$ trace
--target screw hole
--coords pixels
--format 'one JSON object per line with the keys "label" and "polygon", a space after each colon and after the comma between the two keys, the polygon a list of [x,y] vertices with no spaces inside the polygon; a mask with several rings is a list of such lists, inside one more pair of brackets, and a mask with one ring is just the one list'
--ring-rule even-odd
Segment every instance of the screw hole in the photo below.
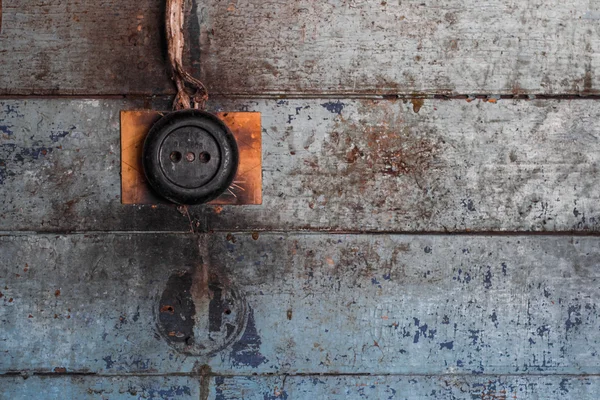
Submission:
{"label": "screw hole", "polygon": [[225,309],[224,312],[226,315],[229,315],[233,312],[229,309]]}
{"label": "screw hole", "polygon": [[170,154],[170,158],[172,162],[176,163],[180,162],[182,158],[182,154],[181,153],[177,151],[174,151]]}
{"label": "screw hole", "polygon": [[193,152],[188,152],[186,155],[186,160],[189,162],[193,162],[195,160],[195,156]]}
{"label": "screw hole", "polygon": [[201,152],[198,157],[200,162],[203,163],[207,163],[210,161],[211,157],[209,153],[205,152]]}

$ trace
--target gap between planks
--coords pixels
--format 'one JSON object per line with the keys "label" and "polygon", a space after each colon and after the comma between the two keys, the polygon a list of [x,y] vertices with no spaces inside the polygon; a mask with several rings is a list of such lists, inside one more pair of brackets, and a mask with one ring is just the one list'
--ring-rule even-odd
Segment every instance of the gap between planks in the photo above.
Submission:
{"label": "gap between planks", "polygon": [[0,237],[33,236],[49,236],[53,235],[70,236],[103,235],[116,235],[120,236],[137,235],[178,235],[182,236],[193,235],[216,235],[228,233],[241,235],[255,233],[277,235],[335,235],[358,236],[362,235],[381,236],[444,236],[449,237],[453,236],[474,237],[588,237],[593,238],[600,237],[600,231],[564,231],[548,232],[534,231],[530,232],[524,231],[458,231],[454,232],[426,231],[363,231],[321,230],[317,229],[305,230],[298,229],[292,230],[259,229],[239,230],[216,230],[212,229],[208,231],[28,231],[0,231]]}
{"label": "gap between planks", "polygon": [[7,378],[23,377],[23,379],[36,376],[56,378],[74,377],[81,376],[104,378],[152,377],[223,377],[227,378],[246,377],[259,377],[263,378],[268,377],[381,377],[451,377],[476,377],[480,378],[519,377],[579,377],[583,378],[588,377],[600,377],[600,373],[588,374],[583,373],[579,374],[573,373],[554,373],[550,372],[538,373],[525,372],[523,373],[475,374],[471,373],[442,373],[422,374],[400,373],[338,373],[334,372],[326,373],[238,373],[233,374],[219,373],[192,372],[186,373],[179,372],[167,373],[119,373],[111,374],[87,372],[66,372],[62,373],[44,372],[32,372],[28,371],[16,372],[11,371],[9,372],[0,374],[0,379]]}
{"label": "gap between planks", "polygon": [[[291,93],[274,92],[276,93],[231,93],[221,94],[217,93],[211,94],[209,99],[225,100],[231,99],[268,100],[279,100],[283,99],[296,100],[333,99],[362,100],[406,100],[417,99],[440,100],[473,100],[477,99],[490,100],[592,100],[600,100],[600,94],[516,94],[512,95],[488,93],[455,94],[441,93],[415,93],[411,94],[391,93],[375,93],[371,94],[338,92],[332,93],[309,93],[305,92]],[[0,94],[0,100],[35,100],[58,99],[73,100],[86,99],[109,100],[160,100],[171,101],[175,93],[163,93],[154,94],[144,93],[112,94],[55,94],[34,93],[30,94]]]}

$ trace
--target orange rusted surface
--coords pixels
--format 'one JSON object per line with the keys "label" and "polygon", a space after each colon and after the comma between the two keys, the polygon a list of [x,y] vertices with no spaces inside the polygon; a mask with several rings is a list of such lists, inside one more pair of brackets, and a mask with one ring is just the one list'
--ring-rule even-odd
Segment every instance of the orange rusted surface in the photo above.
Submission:
{"label": "orange rusted surface", "polygon": [[[262,147],[261,114],[254,112],[223,112],[216,114],[229,128],[235,137],[238,145],[240,158],[237,175],[228,190],[216,199],[209,203],[215,205],[243,205],[262,204]],[[142,153],[144,140],[152,125],[168,112],[148,110],[121,111],[121,174],[122,204],[154,204],[167,202],[152,192],[146,181],[142,164]]]}

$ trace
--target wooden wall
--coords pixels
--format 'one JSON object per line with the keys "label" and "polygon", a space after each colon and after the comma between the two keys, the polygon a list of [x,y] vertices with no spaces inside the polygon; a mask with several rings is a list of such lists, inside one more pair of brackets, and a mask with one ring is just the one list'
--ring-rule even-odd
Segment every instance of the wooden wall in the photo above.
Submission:
{"label": "wooden wall", "polygon": [[[212,93],[209,109],[262,112],[264,201],[262,206],[125,206],[120,203],[120,110],[142,108],[167,109],[174,92],[164,61],[163,0],[3,0],[0,50],[0,398],[5,399],[439,399],[562,399],[595,400],[600,397],[600,185],[600,104],[596,71],[600,66],[600,6],[591,1],[357,0],[190,0],[187,5],[187,67],[206,81]],[[235,304],[233,316],[215,315],[215,284]],[[204,325],[217,319],[236,326],[220,337]],[[203,351],[207,339],[216,351]]]}

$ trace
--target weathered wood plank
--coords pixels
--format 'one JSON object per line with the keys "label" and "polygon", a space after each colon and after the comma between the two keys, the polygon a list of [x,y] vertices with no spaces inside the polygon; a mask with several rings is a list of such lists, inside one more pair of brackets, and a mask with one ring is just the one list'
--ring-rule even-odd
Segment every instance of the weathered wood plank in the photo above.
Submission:
{"label": "weathered wood plank", "polygon": [[0,48],[2,73],[0,73],[0,94],[7,95],[24,94],[147,94],[173,92],[163,55],[164,0],[123,1],[107,0],[93,2],[81,0],[64,0],[54,1],[10,0],[4,4],[4,16]]}
{"label": "weathered wood plank", "polygon": [[181,377],[106,377],[84,376],[35,376],[24,379],[20,377],[0,377],[0,398],[15,400],[30,400],[35,399],[54,400],[75,399],[79,400],[106,399],[115,400],[148,399],[161,399],[165,400],[182,399],[198,400],[200,396],[199,380],[195,378]]}
{"label": "weathered wood plank", "polygon": [[222,108],[260,110],[263,116],[263,148],[264,198],[263,207],[222,207],[204,217],[211,229],[318,229],[344,231],[495,231],[530,230],[535,231],[598,230],[599,194],[596,189],[600,128],[594,121],[600,110],[595,102],[579,101],[500,102],[496,104],[477,101],[427,101],[423,104],[386,101],[308,101],[292,101],[224,102]]}
{"label": "weathered wood plank", "polygon": [[202,49],[201,56],[205,79],[215,92],[236,93],[347,94],[390,93],[394,94],[435,93],[461,94],[476,93],[597,93],[598,86],[594,72],[600,67],[599,6],[586,0],[563,2],[556,0],[513,1],[441,0],[426,2],[419,0],[397,1],[335,0],[320,1],[238,0],[226,2],[211,0],[201,10]]}
{"label": "weathered wood plank", "polygon": [[341,231],[595,231],[599,230],[600,193],[597,185],[600,129],[600,105],[591,101],[501,101],[497,103],[435,100],[412,104],[398,101],[335,101],[318,100],[225,102],[211,104],[214,110],[260,111],[263,116],[263,206],[189,207],[189,217],[172,206],[125,206],[120,204],[119,109],[140,107],[140,103],[117,100],[30,100],[0,102],[0,186],[4,194],[0,201],[0,230],[181,230],[198,229],[221,230],[268,230],[317,229]]}
{"label": "weathered wood plank", "polygon": [[547,376],[496,377],[492,376],[409,376],[405,377],[387,376],[344,376],[340,377],[324,376],[287,376],[285,377],[235,377],[231,378],[219,377],[214,378],[209,398],[215,400],[235,400],[243,398],[248,400],[279,399],[327,399],[331,400],[376,399],[424,399],[447,400],[468,400],[479,399],[488,400],[533,399],[558,400],[567,399],[596,400],[600,391],[599,377]]}
{"label": "weathered wood plank", "polygon": [[597,186],[600,126],[592,122],[600,118],[600,107],[593,101],[501,101],[497,103],[434,100],[415,105],[398,101],[281,101],[227,102],[212,105],[214,109],[260,111],[263,115],[263,206],[189,207],[190,219],[172,206],[125,206],[120,204],[118,109],[135,108],[136,102],[87,100],[40,100],[36,101],[2,101],[0,120],[2,130],[0,179],[5,195],[0,201],[0,230],[190,230],[190,223],[195,229],[250,230],[323,229],[341,231],[598,231],[600,195]]}
{"label": "weathered wood plank", "polygon": [[[188,38],[189,61],[196,75],[204,77],[214,93],[255,95],[288,94],[303,96],[318,94],[452,94],[489,93],[598,94],[595,72],[600,66],[599,7],[587,0],[561,1],[536,0],[527,2],[442,0],[431,4],[419,0],[397,1],[330,0],[320,1],[235,0],[230,2],[193,0],[188,3]],[[163,14],[164,2],[156,0],[91,2],[79,0],[42,1],[12,0],[4,4],[0,94],[157,94],[173,92],[164,63]]]}
{"label": "weathered wood plank", "polygon": [[120,199],[120,153],[119,114],[121,109],[143,108],[144,102],[123,100],[35,101],[0,101],[0,220],[0,230],[76,231],[81,230],[191,230],[189,219],[173,206],[159,207],[122,205]]}
{"label": "weathered wood plank", "polygon": [[[600,276],[600,238],[373,235],[297,234],[238,234],[231,235],[115,234],[53,236],[44,234],[0,237],[0,314],[3,355],[0,359],[0,372],[51,372],[60,367],[69,372],[112,374],[143,373],[188,373],[207,363],[215,374],[287,373],[408,374],[520,374],[600,374],[600,327],[598,283]],[[156,320],[164,312],[179,318],[195,332],[205,312],[198,313],[201,294],[193,289],[203,274],[189,274],[208,264],[208,275],[221,274],[247,300],[247,326],[237,341],[211,357],[184,355],[171,346],[178,334],[163,336]],[[159,299],[168,292],[177,294],[170,307],[163,307]],[[187,288],[176,284],[177,279],[192,276]],[[224,311],[211,306],[206,313],[211,317]]]}

